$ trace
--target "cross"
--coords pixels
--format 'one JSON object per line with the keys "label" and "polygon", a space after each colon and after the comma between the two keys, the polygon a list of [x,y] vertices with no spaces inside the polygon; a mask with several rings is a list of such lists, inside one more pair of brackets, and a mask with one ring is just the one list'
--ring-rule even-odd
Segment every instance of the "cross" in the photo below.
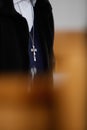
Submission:
{"label": "cross", "polygon": [[33,52],[34,61],[36,62],[36,54],[37,50],[33,44],[33,47],[31,48],[31,52]]}

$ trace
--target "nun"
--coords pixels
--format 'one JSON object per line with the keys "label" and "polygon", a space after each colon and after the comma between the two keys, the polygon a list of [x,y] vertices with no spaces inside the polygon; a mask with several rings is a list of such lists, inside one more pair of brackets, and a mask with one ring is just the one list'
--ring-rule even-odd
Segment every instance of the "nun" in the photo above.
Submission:
{"label": "nun", "polygon": [[34,76],[39,73],[45,72],[52,71],[54,63],[53,47],[54,37],[54,24],[52,11],[52,7],[48,0],[0,0],[0,71],[3,72],[29,72]]}

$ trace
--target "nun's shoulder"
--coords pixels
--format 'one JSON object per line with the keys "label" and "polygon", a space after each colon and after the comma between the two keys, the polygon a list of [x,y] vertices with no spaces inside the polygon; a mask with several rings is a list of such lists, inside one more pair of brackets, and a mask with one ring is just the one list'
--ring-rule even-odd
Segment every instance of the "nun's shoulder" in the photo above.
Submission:
{"label": "nun's shoulder", "polygon": [[48,9],[52,9],[52,6],[49,0],[37,0],[36,5],[37,6],[38,6],[45,9],[48,8]]}

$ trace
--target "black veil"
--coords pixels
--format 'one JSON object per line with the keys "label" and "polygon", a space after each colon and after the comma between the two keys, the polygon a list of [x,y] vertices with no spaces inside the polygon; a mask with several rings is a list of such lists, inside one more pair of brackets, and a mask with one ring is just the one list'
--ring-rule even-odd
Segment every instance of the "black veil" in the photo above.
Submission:
{"label": "black veil", "polygon": [[13,0],[0,0],[0,12],[5,12],[6,13],[10,12],[10,13],[16,10],[14,8]]}

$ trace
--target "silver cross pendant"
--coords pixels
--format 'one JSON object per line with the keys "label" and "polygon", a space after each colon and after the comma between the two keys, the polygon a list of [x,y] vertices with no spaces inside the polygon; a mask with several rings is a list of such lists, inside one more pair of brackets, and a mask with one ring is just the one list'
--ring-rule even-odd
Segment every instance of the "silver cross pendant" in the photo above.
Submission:
{"label": "silver cross pendant", "polygon": [[34,61],[36,62],[37,58],[36,60],[36,54],[37,50],[34,45],[33,45],[31,49],[31,51],[33,54]]}

